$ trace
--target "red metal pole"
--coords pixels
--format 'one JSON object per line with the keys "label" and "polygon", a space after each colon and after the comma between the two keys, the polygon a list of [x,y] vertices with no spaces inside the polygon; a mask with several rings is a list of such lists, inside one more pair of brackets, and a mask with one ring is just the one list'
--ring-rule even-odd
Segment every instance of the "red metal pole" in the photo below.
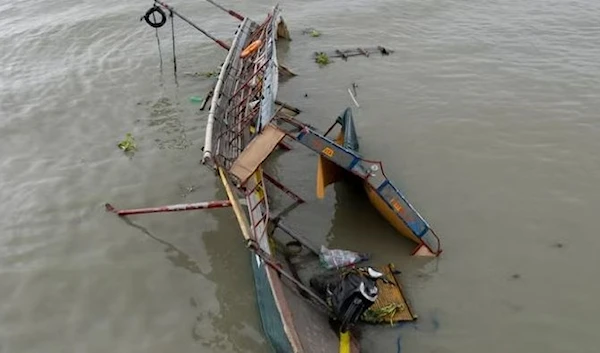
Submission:
{"label": "red metal pole", "polygon": [[225,12],[238,19],[241,21],[245,20],[244,19],[244,16],[232,10],[227,9],[222,6],[211,0],[205,0],[208,2]]}
{"label": "red metal pole", "polygon": [[155,0],[155,2],[171,12],[173,14],[177,16],[192,26],[211,39],[224,49],[229,50],[230,46],[222,41],[216,38],[195,24],[193,22],[177,12],[173,7],[159,0]]}
{"label": "red metal pole", "polygon": [[139,214],[156,213],[173,212],[194,210],[205,209],[229,207],[231,206],[231,202],[228,200],[218,200],[216,201],[212,201],[195,203],[185,204],[179,204],[162,206],[145,208],[134,209],[116,210],[113,206],[109,204],[105,204],[106,211],[115,213],[120,216],[132,215]]}
{"label": "red metal pole", "polygon": [[289,196],[293,198],[299,203],[303,203],[306,201],[300,197],[300,196],[296,194],[280,182],[270,175],[263,171],[263,175],[267,181],[268,181],[281,190]]}

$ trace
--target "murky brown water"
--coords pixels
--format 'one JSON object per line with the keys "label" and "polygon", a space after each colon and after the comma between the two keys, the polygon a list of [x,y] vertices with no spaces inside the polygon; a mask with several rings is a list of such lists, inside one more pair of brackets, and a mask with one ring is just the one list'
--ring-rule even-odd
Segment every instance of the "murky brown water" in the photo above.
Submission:
{"label": "murky brown water", "polygon": [[[597,352],[596,319],[600,314],[597,266],[600,151],[600,25],[600,3],[594,0],[566,1],[333,1],[283,2],[284,15],[294,38],[282,57],[300,75],[280,86],[280,98],[303,109],[303,119],[323,128],[351,102],[346,89],[356,81],[360,108],[354,111],[364,156],[383,159],[387,172],[442,237],[445,252],[437,262],[405,257],[412,245],[398,238],[367,205],[341,188],[330,188],[327,200],[314,201],[315,156],[300,147],[272,163],[276,175],[312,201],[287,221],[319,241],[377,252],[377,261],[393,261],[403,269],[406,288],[420,317],[418,325],[366,330],[364,344],[369,352],[396,352],[400,336],[403,352],[529,352],[534,353]],[[57,3],[21,0],[0,5],[0,155],[0,352],[267,352],[258,319],[248,259],[232,215],[228,210],[135,217],[131,225],[103,211],[104,201],[127,207],[224,198],[213,175],[199,163],[205,117],[188,97],[204,94],[211,81],[185,74],[216,69],[225,53],[182,22],[176,23],[178,81],[173,80],[169,26],[161,29],[162,75],[154,30],[138,21],[150,1],[64,1]],[[205,2],[175,1],[175,7],[221,38],[230,38],[237,23]],[[312,51],[381,44],[397,50],[391,57],[355,58],[320,69],[310,60]],[[222,3],[260,20],[273,3],[263,1]],[[128,131],[136,137],[139,151],[130,159],[115,147]],[[324,34],[317,39],[300,34],[305,27],[316,27]]]}

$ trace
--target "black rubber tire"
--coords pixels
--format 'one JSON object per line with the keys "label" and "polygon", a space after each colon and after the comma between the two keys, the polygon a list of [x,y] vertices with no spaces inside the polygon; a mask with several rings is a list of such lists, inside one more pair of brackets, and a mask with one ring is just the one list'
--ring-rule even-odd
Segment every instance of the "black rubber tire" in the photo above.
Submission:
{"label": "black rubber tire", "polygon": [[[154,28],[159,28],[163,26],[166,23],[167,17],[165,13],[160,7],[156,6],[154,6],[148,10],[144,16],[144,19],[147,24]],[[157,22],[153,22],[150,18],[151,15],[155,13],[155,12],[159,14],[161,19]]]}

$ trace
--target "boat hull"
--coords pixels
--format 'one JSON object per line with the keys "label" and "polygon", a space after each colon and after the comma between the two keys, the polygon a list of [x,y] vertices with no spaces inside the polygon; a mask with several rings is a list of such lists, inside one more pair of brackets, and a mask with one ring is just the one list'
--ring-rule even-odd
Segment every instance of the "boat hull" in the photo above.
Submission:
{"label": "boat hull", "polygon": [[297,352],[292,347],[284,328],[284,323],[281,317],[277,304],[269,276],[273,274],[267,273],[270,271],[265,263],[255,254],[251,253],[250,260],[253,272],[257,303],[258,307],[264,334],[269,342],[274,353],[282,353]]}
{"label": "boat hull", "polygon": [[387,203],[381,196],[368,182],[364,182],[363,184],[368,198],[370,202],[383,218],[397,230],[399,234],[420,245],[421,240],[417,237],[415,235],[402,219],[391,209]]}
{"label": "boat hull", "polygon": [[350,107],[348,108],[336,120],[336,124],[341,125],[341,130],[334,140],[306,126],[295,136],[296,140],[319,154],[317,173],[317,197],[324,198],[326,186],[341,180],[349,173],[363,180],[364,186],[370,201],[373,205],[392,226],[403,236],[420,245],[414,254],[426,256],[438,256],[441,252],[439,240],[434,232],[404,196],[391,182],[384,173],[382,163],[378,161],[372,161],[364,159],[358,154],[358,141]]}

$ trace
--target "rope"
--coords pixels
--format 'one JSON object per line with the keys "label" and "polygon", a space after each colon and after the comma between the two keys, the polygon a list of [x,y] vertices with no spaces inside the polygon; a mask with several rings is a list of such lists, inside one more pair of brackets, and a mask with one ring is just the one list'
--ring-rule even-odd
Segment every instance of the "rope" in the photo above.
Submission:
{"label": "rope", "polygon": [[[158,32],[158,27],[155,27],[155,37],[156,35],[158,49],[160,61],[160,71],[162,75],[163,69],[163,64],[161,47],[160,42],[160,38]],[[154,12],[152,13],[153,19],[155,22],[156,20],[156,16]]]}
{"label": "rope", "polygon": [[175,41],[175,37],[174,20],[173,13],[174,12],[170,11],[171,24],[172,34],[172,42],[173,60],[174,70],[175,80],[177,80],[177,67],[176,56]]}

